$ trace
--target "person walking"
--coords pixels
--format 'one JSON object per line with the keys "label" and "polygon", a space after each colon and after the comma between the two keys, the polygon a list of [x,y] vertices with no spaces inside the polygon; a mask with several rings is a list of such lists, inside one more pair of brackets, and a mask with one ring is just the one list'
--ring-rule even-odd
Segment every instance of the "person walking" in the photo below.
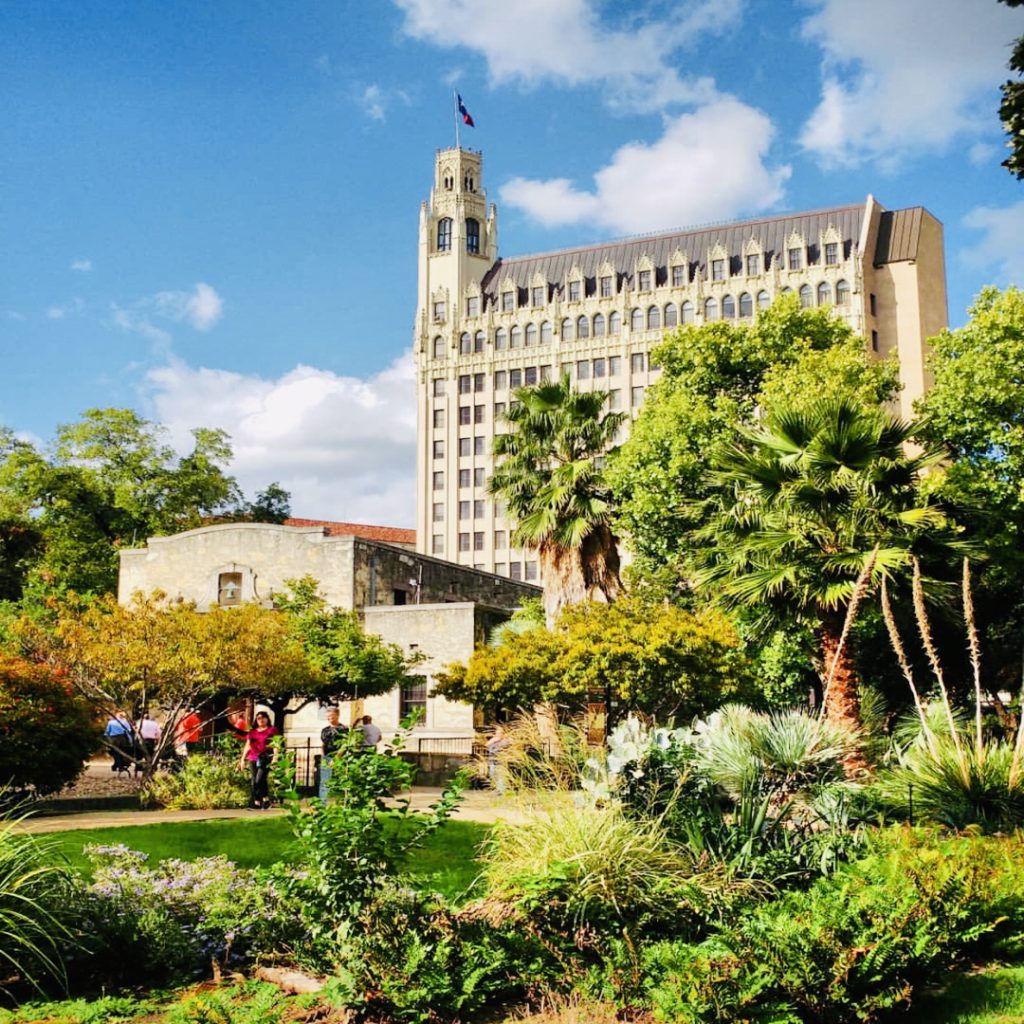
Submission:
{"label": "person walking", "polygon": [[186,757],[202,751],[202,743],[204,722],[199,712],[193,709],[179,720],[177,724],[175,737],[178,745],[183,745]]}
{"label": "person walking", "polygon": [[496,725],[485,746],[485,752],[487,761],[489,778],[498,795],[502,795],[506,790],[506,784],[505,767],[501,760],[501,753],[510,746],[511,741],[506,735],[502,725]]}
{"label": "person walking", "polygon": [[132,762],[131,753],[133,745],[133,729],[131,723],[125,714],[120,711],[116,711],[108,719],[104,731],[104,735],[113,760],[110,771],[118,773],[129,770]]}
{"label": "person walking", "polygon": [[271,743],[274,737],[279,736],[279,731],[272,725],[269,713],[265,711],[259,711],[255,717],[255,726],[245,736],[245,743],[239,763],[243,768],[248,765],[250,773],[251,799],[250,808],[255,809],[270,807],[269,786],[269,772],[275,753]]}
{"label": "person walking", "polygon": [[332,772],[332,762],[337,749],[347,731],[346,727],[340,723],[340,713],[338,708],[330,707],[327,711],[327,725],[321,732],[322,756],[320,763],[318,796],[324,802],[328,799],[329,782]]}
{"label": "person walking", "polygon": [[151,716],[147,708],[145,709],[137,727],[137,733],[139,737],[147,760],[152,764],[154,759],[161,735],[161,727]]}
{"label": "person walking", "polygon": [[381,729],[374,724],[370,715],[364,715],[360,727],[359,727],[363,734],[365,749],[368,751],[375,751],[382,737]]}

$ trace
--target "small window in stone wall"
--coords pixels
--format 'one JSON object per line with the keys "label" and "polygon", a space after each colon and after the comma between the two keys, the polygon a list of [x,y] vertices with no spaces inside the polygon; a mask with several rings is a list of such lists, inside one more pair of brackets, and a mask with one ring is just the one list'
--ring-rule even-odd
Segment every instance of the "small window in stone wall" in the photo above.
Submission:
{"label": "small window in stone wall", "polygon": [[428,690],[428,684],[424,677],[415,682],[402,686],[400,701],[400,716],[403,720],[415,712],[420,714],[416,725],[422,728],[425,724]]}
{"label": "small window in stone wall", "polygon": [[239,572],[219,573],[218,582],[218,604],[222,606],[236,606],[242,604],[242,574]]}

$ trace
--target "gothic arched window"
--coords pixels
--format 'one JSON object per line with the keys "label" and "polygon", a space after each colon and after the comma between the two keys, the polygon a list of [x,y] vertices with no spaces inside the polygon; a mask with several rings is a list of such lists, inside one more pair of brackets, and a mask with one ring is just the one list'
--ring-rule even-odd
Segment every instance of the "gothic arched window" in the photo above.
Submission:
{"label": "gothic arched window", "polygon": [[573,331],[573,321],[568,318],[564,318],[561,324],[561,336],[563,341],[567,341],[572,340],[574,336]]}
{"label": "gothic arched window", "polygon": [[799,290],[799,296],[800,306],[804,308],[809,308],[813,306],[813,292],[809,284],[803,284]]}
{"label": "gothic arched window", "polygon": [[437,225],[437,251],[446,251],[451,249],[452,239],[452,218],[442,218]]}
{"label": "gothic arched window", "polygon": [[470,354],[472,350],[471,345],[471,335],[467,332],[463,332],[460,337],[460,354]]}
{"label": "gothic arched window", "polygon": [[722,315],[724,319],[734,319],[736,315],[736,310],[735,299],[730,295],[725,295],[722,300]]}
{"label": "gothic arched window", "polygon": [[678,321],[677,306],[673,303],[669,303],[665,306],[664,315],[664,327],[673,327],[677,325]]}
{"label": "gothic arched window", "polygon": [[596,337],[600,337],[605,335],[605,316],[599,313],[594,316],[593,325],[593,335]]}
{"label": "gothic arched window", "polygon": [[496,328],[494,342],[496,350],[505,350],[507,343],[507,333],[505,328],[501,327]]}
{"label": "gothic arched window", "polygon": [[708,298],[705,303],[704,312],[705,321],[711,322],[718,319],[718,301],[714,298]]}
{"label": "gothic arched window", "polygon": [[541,345],[550,344],[552,341],[552,325],[548,320],[541,323],[540,332],[540,341]]}
{"label": "gothic arched window", "polygon": [[470,253],[479,253],[480,247],[480,227],[479,222],[474,218],[467,218],[465,222],[466,232],[466,251]]}
{"label": "gothic arched window", "polygon": [[647,329],[659,329],[661,326],[661,312],[658,306],[650,306],[647,312]]}
{"label": "gothic arched window", "polygon": [[585,316],[580,316],[577,321],[577,338],[585,338],[589,337],[589,319]]}
{"label": "gothic arched window", "polygon": [[445,342],[443,336],[436,336],[433,340],[433,358],[443,358],[445,354]]}
{"label": "gothic arched window", "polygon": [[849,305],[850,297],[850,288],[848,282],[841,278],[836,284],[836,306],[845,306]]}
{"label": "gothic arched window", "polygon": [[477,331],[474,337],[474,353],[480,353],[484,352],[485,346],[485,335],[483,331]]}
{"label": "gothic arched window", "polygon": [[518,326],[511,327],[510,338],[510,348],[517,349],[522,347],[522,328]]}
{"label": "gothic arched window", "polygon": [[688,300],[683,302],[681,309],[681,324],[691,324],[694,320],[694,308],[693,303]]}
{"label": "gothic arched window", "polygon": [[831,304],[832,296],[831,285],[827,282],[822,282],[818,284],[817,293],[817,299],[818,305],[826,305]]}
{"label": "gothic arched window", "polygon": [[742,318],[749,318],[753,316],[753,299],[749,292],[742,292],[739,298],[739,316]]}
{"label": "gothic arched window", "polygon": [[631,331],[638,331],[643,330],[644,322],[644,315],[643,310],[636,308],[631,312]]}
{"label": "gothic arched window", "polygon": [[537,328],[535,324],[531,323],[525,327],[525,345],[528,347],[537,345]]}
{"label": "gothic arched window", "polygon": [[762,290],[758,292],[757,299],[757,307],[759,311],[762,311],[768,309],[771,303],[771,299],[767,290]]}
{"label": "gothic arched window", "polygon": [[616,310],[609,315],[608,326],[608,331],[609,335],[619,335],[621,332],[621,315]]}

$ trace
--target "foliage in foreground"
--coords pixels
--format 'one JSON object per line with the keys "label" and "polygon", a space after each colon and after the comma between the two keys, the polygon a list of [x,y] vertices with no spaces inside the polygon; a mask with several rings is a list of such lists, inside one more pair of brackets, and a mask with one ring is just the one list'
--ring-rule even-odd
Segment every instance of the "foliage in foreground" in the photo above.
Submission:
{"label": "foliage in foreground", "polygon": [[158,773],[150,779],[146,792],[147,799],[160,806],[175,810],[187,809],[241,808],[249,805],[249,781],[240,765],[235,742],[229,739],[230,748],[219,750],[209,754],[192,754],[174,771]]}

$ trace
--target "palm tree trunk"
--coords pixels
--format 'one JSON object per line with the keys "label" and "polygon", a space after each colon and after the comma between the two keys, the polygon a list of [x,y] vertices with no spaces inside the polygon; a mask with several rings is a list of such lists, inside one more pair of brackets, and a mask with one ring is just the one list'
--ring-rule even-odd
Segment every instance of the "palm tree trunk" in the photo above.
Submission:
{"label": "palm tree trunk", "polygon": [[[844,613],[840,610],[824,614],[819,631],[819,640],[823,659],[825,684],[827,688],[824,698],[824,717],[832,724],[856,733],[861,727],[861,720],[857,671],[847,645],[840,643],[843,631]],[[844,769],[848,777],[857,777],[868,769],[867,762],[859,748],[844,758]]]}
{"label": "palm tree trunk", "polygon": [[557,544],[542,543],[539,550],[541,572],[544,588],[544,603],[547,627],[552,628],[562,607],[586,601],[612,603],[621,593],[622,585],[619,573],[620,564],[617,539],[608,527],[602,524],[595,527],[584,539],[579,548],[568,549]]}

